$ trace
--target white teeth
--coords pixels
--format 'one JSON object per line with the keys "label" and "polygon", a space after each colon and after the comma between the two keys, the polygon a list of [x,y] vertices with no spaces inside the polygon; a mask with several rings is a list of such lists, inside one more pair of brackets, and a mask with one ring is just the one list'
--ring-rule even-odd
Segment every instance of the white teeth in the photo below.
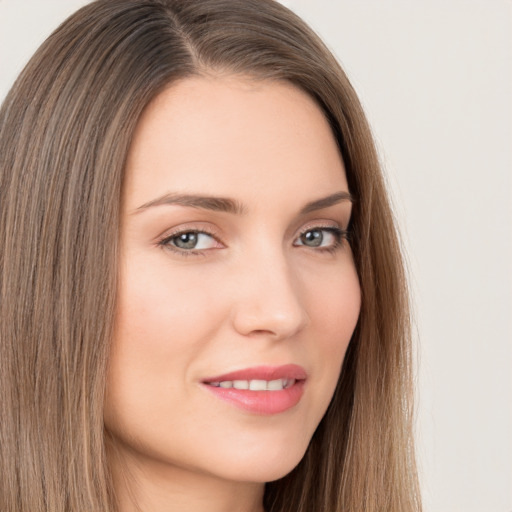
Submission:
{"label": "white teeth", "polygon": [[283,382],[283,379],[276,379],[278,380],[269,381],[267,385],[267,389],[270,390],[281,390],[284,388],[285,382]]}
{"label": "white teeth", "polygon": [[227,388],[225,389],[233,388],[242,390],[263,391],[277,391],[289,388],[295,384],[296,380],[294,379],[277,379],[272,381],[260,380],[240,380],[216,382],[210,382],[209,385],[216,387]]}
{"label": "white teeth", "polygon": [[249,383],[249,389],[254,391],[267,390],[267,381],[263,380],[251,380]]}

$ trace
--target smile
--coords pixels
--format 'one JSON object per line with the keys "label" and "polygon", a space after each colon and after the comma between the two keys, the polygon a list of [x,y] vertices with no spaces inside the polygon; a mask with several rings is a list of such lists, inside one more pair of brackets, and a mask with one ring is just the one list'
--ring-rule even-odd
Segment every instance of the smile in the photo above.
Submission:
{"label": "smile", "polygon": [[203,386],[216,396],[236,407],[256,414],[265,415],[278,414],[288,410],[297,405],[303,395],[306,378],[306,371],[298,365],[285,365],[278,367],[256,367],[234,372],[202,381]]}
{"label": "smile", "polygon": [[232,381],[210,382],[209,385],[226,389],[233,388],[241,390],[262,391],[279,391],[291,387],[296,383],[295,379],[277,379],[272,381],[260,380],[236,380]]}

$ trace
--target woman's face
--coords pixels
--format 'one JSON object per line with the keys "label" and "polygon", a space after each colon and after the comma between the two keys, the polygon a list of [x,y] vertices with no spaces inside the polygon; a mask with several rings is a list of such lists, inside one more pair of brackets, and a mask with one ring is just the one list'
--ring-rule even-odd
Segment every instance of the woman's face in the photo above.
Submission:
{"label": "woman's face", "polygon": [[310,97],[288,83],[227,77],[185,79],[165,91],[152,102],[140,120],[128,157],[123,203],[118,308],[106,396],[105,423],[121,455],[147,474],[172,471],[173,477],[200,475],[233,481],[264,482],[283,477],[299,462],[332,397],[349,340],[357,323],[360,307],[360,289],[351,251],[345,235],[352,210],[343,163],[326,118]]}

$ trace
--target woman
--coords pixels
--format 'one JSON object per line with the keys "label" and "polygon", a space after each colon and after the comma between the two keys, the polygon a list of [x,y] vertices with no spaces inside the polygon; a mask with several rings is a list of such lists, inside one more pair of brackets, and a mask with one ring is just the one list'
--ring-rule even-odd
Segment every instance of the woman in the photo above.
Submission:
{"label": "woman", "polygon": [[136,510],[345,511],[420,510],[412,445],[410,349],[406,288],[398,241],[370,131],[354,91],[338,64],[310,28],[275,1],[101,0],[88,5],[65,22],[40,48],[11,90],[0,112],[1,374],[2,397],[0,510],[5,511],[129,511]]}

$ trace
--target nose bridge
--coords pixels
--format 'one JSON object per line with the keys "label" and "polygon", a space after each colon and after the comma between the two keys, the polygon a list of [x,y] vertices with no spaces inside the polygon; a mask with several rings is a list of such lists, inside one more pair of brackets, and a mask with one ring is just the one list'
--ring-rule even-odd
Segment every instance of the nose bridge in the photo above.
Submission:
{"label": "nose bridge", "polygon": [[236,279],[237,291],[233,304],[234,314],[233,322],[236,330],[242,334],[247,335],[257,333],[271,335],[277,339],[286,338],[292,336],[303,328],[309,320],[301,295],[300,283],[294,274],[293,267],[280,244],[265,244],[252,252],[250,256],[245,255]]}

